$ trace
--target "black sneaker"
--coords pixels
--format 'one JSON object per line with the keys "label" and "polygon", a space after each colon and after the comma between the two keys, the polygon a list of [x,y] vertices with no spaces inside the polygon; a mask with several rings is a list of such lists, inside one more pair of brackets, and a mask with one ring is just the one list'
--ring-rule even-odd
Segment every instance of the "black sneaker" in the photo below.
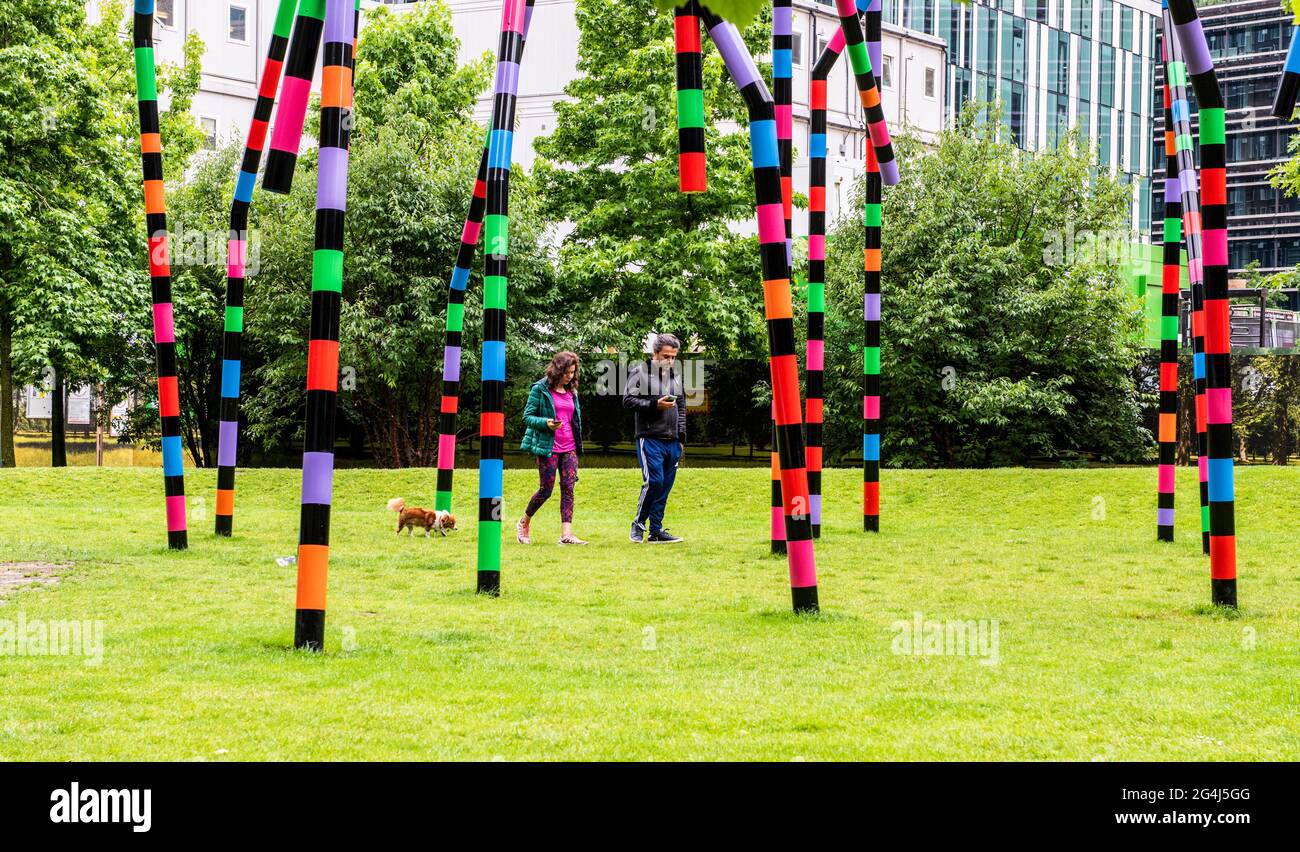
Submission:
{"label": "black sneaker", "polygon": [[646,530],[644,524],[634,520],[632,523],[629,538],[631,542],[641,544],[645,542]]}
{"label": "black sneaker", "polygon": [[674,536],[666,530],[661,529],[655,532],[651,532],[648,539],[650,544],[671,543],[679,543],[684,542],[682,538]]}

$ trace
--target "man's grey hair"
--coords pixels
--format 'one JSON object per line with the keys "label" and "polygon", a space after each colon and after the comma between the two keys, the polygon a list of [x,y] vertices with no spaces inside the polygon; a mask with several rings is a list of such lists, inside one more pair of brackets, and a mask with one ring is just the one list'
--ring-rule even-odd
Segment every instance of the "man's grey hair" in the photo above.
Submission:
{"label": "man's grey hair", "polygon": [[657,354],[666,347],[669,347],[681,350],[681,342],[677,337],[671,334],[656,334],[652,344],[652,349],[653,353]]}

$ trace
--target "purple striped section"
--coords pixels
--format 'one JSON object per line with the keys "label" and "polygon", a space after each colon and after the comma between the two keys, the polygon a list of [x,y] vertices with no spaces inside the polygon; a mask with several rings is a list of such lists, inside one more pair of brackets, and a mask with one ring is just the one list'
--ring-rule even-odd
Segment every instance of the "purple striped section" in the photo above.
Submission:
{"label": "purple striped section", "polygon": [[864,295],[864,321],[879,321],[880,317],[881,295],[878,293],[869,293]]}
{"label": "purple striped section", "polygon": [[726,66],[738,89],[742,89],[756,82],[761,83],[757,75],[757,69],[752,61],[746,61],[750,58],[747,49],[734,25],[726,21],[722,21],[710,31],[710,36],[722,55]]}
{"label": "purple striped section", "polygon": [[1158,508],[1158,526],[1173,526],[1175,521],[1175,509]]}
{"label": "purple striped section", "polygon": [[353,29],[355,18],[353,3],[327,4],[324,26],[324,42],[329,43],[343,43],[351,45],[354,37]]}
{"label": "purple striped section", "polygon": [[446,382],[459,382],[461,377],[461,367],[462,349],[458,346],[444,346],[444,367],[443,380]]}
{"label": "purple striped section", "polygon": [[1179,41],[1184,53],[1184,59],[1189,75],[1196,75],[1212,69],[1213,65],[1200,19],[1196,18],[1188,23],[1176,26]]}
{"label": "purple striped section", "polygon": [[218,466],[234,466],[236,462],[236,449],[238,429],[237,421],[221,421],[219,427]]}
{"label": "purple striped section", "polygon": [[792,26],[793,10],[791,6],[773,7],[773,35],[792,35]]}
{"label": "purple striped section", "polygon": [[519,65],[514,62],[499,62],[496,69],[494,94],[513,94],[517,92],[519,76]]}
{"label": "purple striped section", "polygon": [[302,503],[330,505],[332,497],[333,454],[324,452],[305,452],[303,457],[302,486]]}
{"label": "purple striped section", "polygon": [[326,147],[319,151],[317,209],[346,210],[347,184],[349,158],[347,149]]}

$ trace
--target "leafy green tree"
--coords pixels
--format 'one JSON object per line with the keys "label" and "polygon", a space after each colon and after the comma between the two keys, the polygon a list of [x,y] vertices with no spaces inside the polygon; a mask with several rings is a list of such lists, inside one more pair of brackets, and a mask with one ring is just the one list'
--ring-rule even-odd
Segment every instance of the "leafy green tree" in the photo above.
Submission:
{"label": "leafy green tree", "polygon": [[[882,358],[885,456],[893,466],[1018,464],[1036,457],[1068,458],[1085,454],[1112,461],[1142,458],[1151,441],[1143,427],[1135,373],[1140,351],[1140,307],[1129,293],[1116,247],[1129,240],[1127,188],[1095,170],[1095,159],[1073,142],[1047,152],[1024,152],[998,135],[999,121],[981,122],[973,107],[927,151],[904,135],[897,143],[903,181],[884,192]],[[857,215],[839,220],[828,241],[827,447],[843,457],[861,453],[861,386],[862,224]],[[853,210],[861,210],[861,183]]]}
{"label": "leafy green tree", "polygon": [[[36,380],[48,364],[61,385],[98,384],[112,396],[125,390],[149,350],[147,254],[143,221],[131,50],[117,35],[123,13],[120,3],[103,3],[100,23],[90,26],[81,0],[19,0],[8,5],[0,24],[0,213],[0,395],[6,400],[0,420],[0,457],[6,466],[14,463],[11,395],[16,382]],[[170,95],[170,106],[162,117],[170,177],[177,179],[200,137],[188,110],[199,80],[201,46],[193,38],[186,44],[187,67],[160,71],[160,87]],[[53,460],[62,463],[62,421],[55,417]]]}
{"label": "leafy green tree", "polygon": [[[554,320],[568,340],[588,351],[613,346],[638,351],[648,330],[670,331],[701,343],[713,357],[765,354],[761,283],[756,238],[733,233],[727,223],[754,219],[754,199],[745,108],[717,52],[704,37],[704,80],[709,191],[698,196],[678,193],[672,14],[655,10],[653,0],[577,0],[579,76],[565,87],[570,100],[557,103],[558,122],[554,133],[534,143],[541,158],[536,171],[551,213],[574,224],[559,250],[559,272],[569,309]],[[770,28],[760,22],[746,30],[746,41],[756,56],[769,51]]]}
{"label": "leafy green tree", "polygon": [[[364,437],[382,466],[432,465],[436,462],[440,389],[447,289],[483,144],[483,129],[471,121],[478,94],[491,83],[491,58],[460,67],[449,12],[441,3],[425,2],[409,14],[395,16],[382,9],[371,12],[358,49],[356,122],[351,151],[340,350],[342,415],[356,438]],[[268,452],[300,440],[303,414],[315,178],[315,152],[303,155],[292,194],[285,198],[257,197],[253,226],[261,235],[260,270],[247,289],[247,339],[251,349],[244,407],[251,439]],[[559,309],[550,264],[543,246],[546,225],[538,195],[527,175],[516,169],[511,176],[511,255],[508,333],[511,376],[529,373],[548,342],[548,321]],[[481,319],[481,265],[472,273],[466,304],[461,408],[472,413],[477,400]]]}

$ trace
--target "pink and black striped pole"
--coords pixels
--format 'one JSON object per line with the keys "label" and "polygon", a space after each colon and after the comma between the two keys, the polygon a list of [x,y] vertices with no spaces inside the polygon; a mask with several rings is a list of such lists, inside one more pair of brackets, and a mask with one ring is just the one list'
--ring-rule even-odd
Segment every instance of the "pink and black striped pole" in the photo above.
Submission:
{"label": "pink and black striped pole", "polygon": [[276,115],[262,184],[264,190],[278,194],[288,194],[291,189],[302,137],[312,82],[318,58],[326,6],[325,0],[301,0],[294,23],[285,66],[281,99]]}

